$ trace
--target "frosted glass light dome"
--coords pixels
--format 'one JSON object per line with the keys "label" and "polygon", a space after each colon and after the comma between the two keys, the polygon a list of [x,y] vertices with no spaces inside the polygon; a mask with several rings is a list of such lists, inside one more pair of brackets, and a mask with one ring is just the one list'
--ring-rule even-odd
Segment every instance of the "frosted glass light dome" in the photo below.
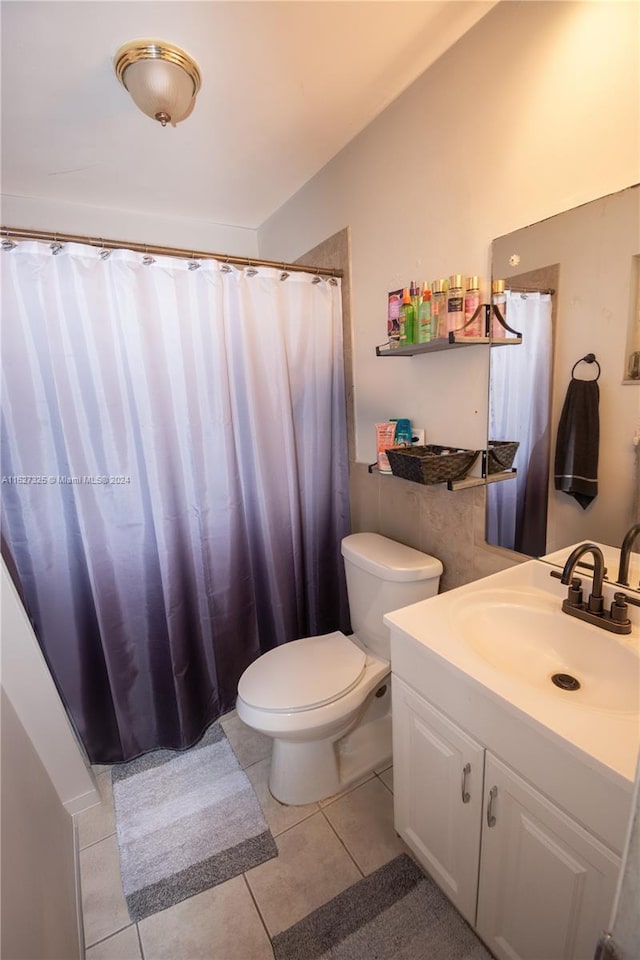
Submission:
{"label": "frosted glass light dome", "polygon": [[160,40],[140,39],[125,44],[118,50],[114,59],[114,65],[117,76],[140,110],[148,116],[157,120],[164,126],[168,123],[174,125],[183,119],[190,111],[201,82],[200,72],[197,64],[184,50]]}

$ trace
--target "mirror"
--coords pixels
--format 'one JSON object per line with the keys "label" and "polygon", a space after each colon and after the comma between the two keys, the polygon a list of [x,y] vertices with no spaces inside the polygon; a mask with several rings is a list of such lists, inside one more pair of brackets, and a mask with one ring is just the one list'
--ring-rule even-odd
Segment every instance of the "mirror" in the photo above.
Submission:
{"label": "mirror", "polygon": [[[638,298],[640,241],[640,187],[636,185],[498,238],[492,244],[492,272],[494,279],[504,279],[508,290],[507,321],[523,332],[523,345],[492,350],[490,385],[490,430],[514,430],[517,422],[521,436],[490,436],[489,440],[520,441],[514,462],[517,479],[487,486],[487,542],[537,557],[588,539],[618,547],[631,524],[640,520],[640,445],[633,438],[640,438],[640,380],[634,373],[640,353],[640,323]],[[594,379],[599,369],[597,495],[580,504],[574,495],[555,489],[554,472],[556,444],[562,409],[571,379]],[[532,412],[533,427],[506,415],[517,402],[522,409]],[[542,346],[538,343],[541,325],[549,330]],[[593,353],[598,363],[578,362]],[[526,359],[527,336],[531,353]]]}

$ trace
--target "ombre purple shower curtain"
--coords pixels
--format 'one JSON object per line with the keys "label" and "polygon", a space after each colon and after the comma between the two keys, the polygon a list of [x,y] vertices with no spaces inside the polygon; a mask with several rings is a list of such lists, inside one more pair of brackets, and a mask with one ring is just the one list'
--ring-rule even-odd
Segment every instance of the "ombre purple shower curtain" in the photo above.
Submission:
{"label": "ombre purple shower curtain", "polygon": [[65,703],[93,763],[125,760],[158,747],[183,748],[195,742],[209,723],[234,705],[238,679],[246,666],[267,649],[285,641],[349,626],[339,542],[348,530],[348,486],[340,282],[271,269],[241,270],[213,261],[200,261],[197,270],[178,258],[149,258],[121,249],[102,259],[94,247],[67,243],[55,256],[47,244],[33,241],[3,252],[2,506],[3,531],[37,635]]}

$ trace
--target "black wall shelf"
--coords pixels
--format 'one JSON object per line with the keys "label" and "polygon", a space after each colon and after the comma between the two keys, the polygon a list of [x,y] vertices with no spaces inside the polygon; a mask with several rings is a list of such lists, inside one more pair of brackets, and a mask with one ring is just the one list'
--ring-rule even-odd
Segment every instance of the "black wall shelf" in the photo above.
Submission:
{"label": "black wall shelf", "polygon": [[[376,355],[383,357],[411,356],[444,351],[462,347],[468,347],[480,345],[493,347],[515,345],[522,343],[522,334],[510,327],[496,305],[488,304],[481,304],[464,327],[449,333],[447,338],[440,338],[422,343],[414,343],[403,346],[392,346],[390,342],[376,346]],[[490,334],[492,315],[496,318],[501,326],[512,335],[498,338],[493,338],[489,335],[482,337],[472,337],[464,335],[464,329],[473,323],[481,312],[484,312],[483,325],[486,333]]]}
{"label": "black wall shelf", "polygon": [[393,347],[388,344],[376,345],[376,355],[380,357],[404,357],[452,350],[458,348],[477,346],[489,346],[494,347],[521,344],[522,337],[514,337],[494,339],[481,337],[475,338],[460,336],[456,340],[456,334],[450,333],[448,339],[439,339],[423,343],[409,345],[401,347]]}
{"label": "black wall shelf", "polygon": [[[454,491],[473,487],[484,486],[491,483],[515,479],[517,475],[516,469],[512,469],[484,476],[468,476],[462,479],[453,481],[443,481],[449,491]],[[386,477],[392,477],[396,479],[402,479],[389,472],[381,472],[378,468],[376,463],[368,465],[367,469],[370,474],[375,474]],[[440,486],[443,484],[417,484],[426,488],[434,486]],[[484,461],[485,451],[483,451],[483,459]],[[405,482],[413,482],[410,479]]]}

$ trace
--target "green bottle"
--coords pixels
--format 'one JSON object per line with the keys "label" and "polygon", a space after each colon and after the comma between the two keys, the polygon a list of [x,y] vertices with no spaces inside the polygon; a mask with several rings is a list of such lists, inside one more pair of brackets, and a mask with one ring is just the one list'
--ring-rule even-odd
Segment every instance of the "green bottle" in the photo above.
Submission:
{"label": "green bottle", "polygon": [[403,301],[400,310],[400,347],[416,343],[415,316],[415,312],[409,292],[409,288],[404,288],[403,293]]}
{"label": "green bottle", "polygon": [[423,294],[419,309],[418,318],[418,342],[421,343],[429,342],[432,338],[431,294],[431,290],[425,285],[423,289]]}

